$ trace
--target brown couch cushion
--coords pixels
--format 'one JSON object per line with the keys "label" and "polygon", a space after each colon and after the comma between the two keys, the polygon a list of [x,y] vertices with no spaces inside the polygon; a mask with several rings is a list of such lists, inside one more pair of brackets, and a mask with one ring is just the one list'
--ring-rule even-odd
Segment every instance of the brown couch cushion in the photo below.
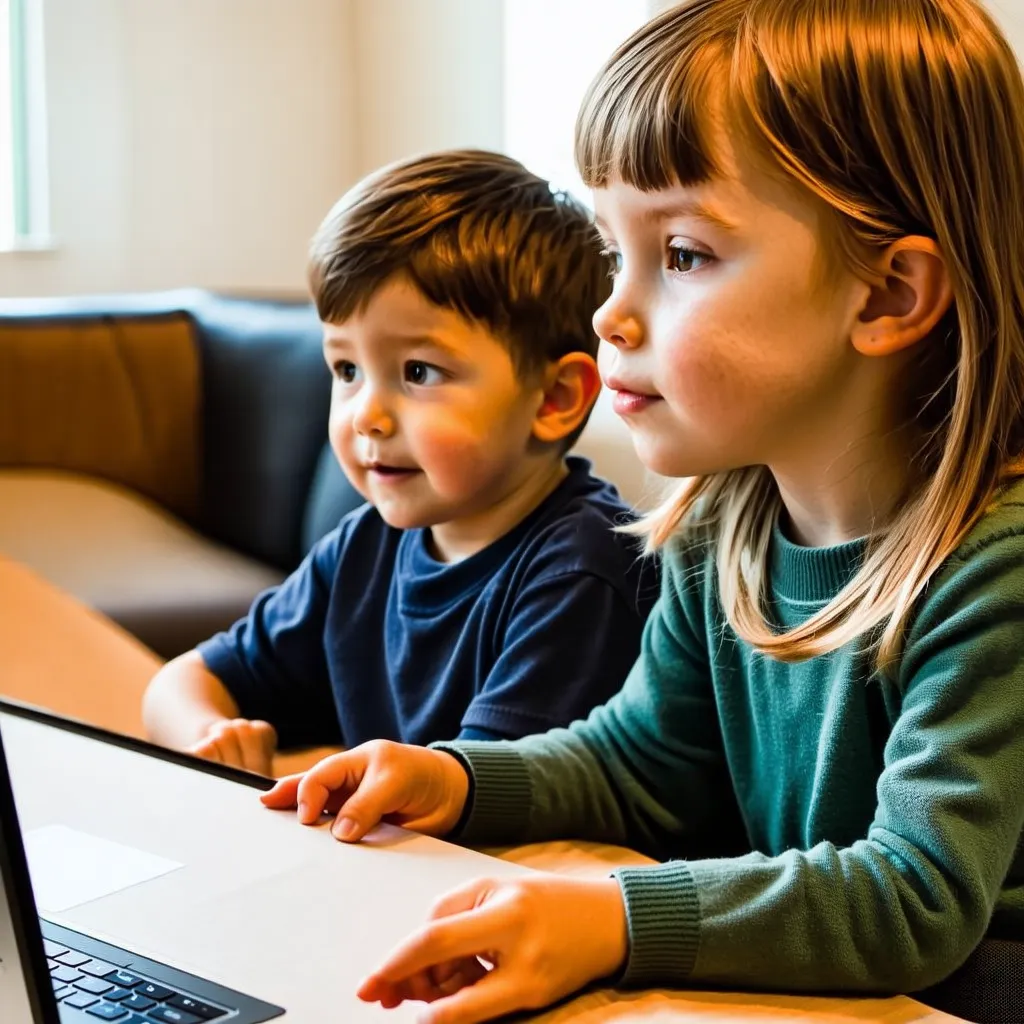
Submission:
{"label": "brown couch cushion", "polygon": [[168,658],[188,649],[245,614],[256,594],[281,581],[283,574],[197,534],[161,508],[119,486],[71,474],[24,470],[0,470],[0,552],[29,566],[66,591],[109,616],[159,654]]}
{"label": "brown couch cushion", "polygon": [[200,486],[200,375],[198,350],[190,320],[182,314],[147,319],[113,318],[83,321],[0,321],[0,466],[60,469],[99,477],[131,488],[189,519],[197,512]]}

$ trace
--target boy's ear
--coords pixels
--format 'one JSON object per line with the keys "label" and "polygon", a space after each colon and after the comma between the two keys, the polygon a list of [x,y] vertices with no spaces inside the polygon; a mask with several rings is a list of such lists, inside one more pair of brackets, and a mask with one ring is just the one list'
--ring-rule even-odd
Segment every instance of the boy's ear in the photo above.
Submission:
{"label": "boy's ear", "polygon": [[865,304],[858,317],[851,338],[856,351],[867,356],[887,356],[906,349],[929,336],[953,304],[954,294],[946,263],[936,242],[925,237],[909,236],[895,242],[885,250],[877,265],[878,278],[873,281]]}
{"label": "boy's ear", "polygon": [[582,352],[573,352],[564,356],[545,372],[543,398],[536,415],[533,426],[533,436],[543,442],[550,443],[559,441],[571,435],[585,419],[598,395],[601,387],[599,372],[594,358]]}

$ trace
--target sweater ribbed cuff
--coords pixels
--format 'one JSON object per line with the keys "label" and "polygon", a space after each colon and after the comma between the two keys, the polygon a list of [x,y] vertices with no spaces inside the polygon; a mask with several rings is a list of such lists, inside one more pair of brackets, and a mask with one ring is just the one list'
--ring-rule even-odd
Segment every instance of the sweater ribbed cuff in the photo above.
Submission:
{"label": "sweater ribbed cuff", "polygon": [[430,748],[443,751],[457,758],[470,774],[470,791],[462,817],[449,837],[469,845],[490,845],[522,841],[527,832],[531,808],[532,792],[528,769],[520,754],[504,741],[465,741],[432,743]]}
{"label": "sweater ribbed cuff", "polygon": [[700,912],[696,887],[688,864],[682,860],[651,867],[620,868],[612,873],[622,888],[627,917],[629,938],[629,956],[624,970],[615,983],[624,987],[645,987],[683,985],[688,982],[696,961],[700,934]]}

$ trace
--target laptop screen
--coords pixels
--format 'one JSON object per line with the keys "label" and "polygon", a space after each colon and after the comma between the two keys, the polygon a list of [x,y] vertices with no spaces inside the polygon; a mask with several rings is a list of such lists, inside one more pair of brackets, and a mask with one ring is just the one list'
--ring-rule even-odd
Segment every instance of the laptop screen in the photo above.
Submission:
{"label": "laptop screen", "polygon": [[5,1024],[56,1024],[58,1018],[43,951],[43,946],[16,809],[0,732],[0,874],[2,881],[0,888],[0,1023]]}

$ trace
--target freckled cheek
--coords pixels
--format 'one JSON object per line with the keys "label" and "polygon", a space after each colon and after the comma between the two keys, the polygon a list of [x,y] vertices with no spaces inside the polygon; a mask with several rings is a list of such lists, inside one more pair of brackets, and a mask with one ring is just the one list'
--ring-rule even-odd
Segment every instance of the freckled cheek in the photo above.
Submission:
{"label": "freckled cheek", "polygon": [[736,402],[751,397],[747,394],[750,370],[734,358],[726,338],[710,331],[695,331],[685,327],[677,329],[661,348],[658,359],[661,394],[669,403],[688,418],[696,418],[721,413]]}

